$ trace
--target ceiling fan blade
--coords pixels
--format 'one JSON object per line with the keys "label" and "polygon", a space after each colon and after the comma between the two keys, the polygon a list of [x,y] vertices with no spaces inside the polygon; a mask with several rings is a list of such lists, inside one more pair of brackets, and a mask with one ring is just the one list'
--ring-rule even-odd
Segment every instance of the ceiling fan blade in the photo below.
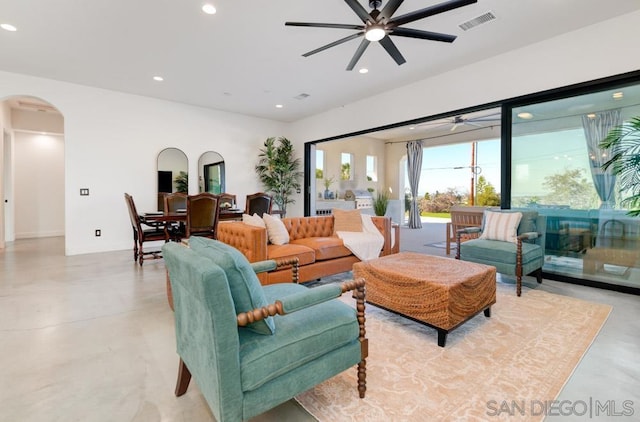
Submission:
{"label": "ceiling fan blade", "polygon": [[398,65],[401,65],[406,62],[406,61],[389,36],[386,36],[379,41],[379,42]]}
{"label": "ceiling fan blade", "polygon": [[[364,23],[365,23],[372,20],[370,15],[362,5],[356,0],[345,0],[345,1]],[[374,23],[376,22],[372,22],[370,23]]]}
{"label": "ceiling fan blade", "polygon": [[427,31],[408,28],[393,28],[390,32],[391,35],[413,38],[436,41],[448,42],[449,43],[453,42],[457,37],[457,36],[446,34]]}
{"label": "ceiling fan blade", "polygon": [[311,27],[329,28],[340,29],[345,29],[364,30],[364,25],[343,24],[321,23],[296,22],[285,22],[285,26]]}
{"label": "ceiling fan blade", "polygon": [[352,71],[355,66],[359,60],[370,43],[370,41],[365,38],[362,41],[348,65],[346,69],[348,71]]}
{"label": "ceiling fan blade", "polygon": [[405,0],[389,0],[385,6],[382,10],[379,16],[387,20],[389,20],[394,13],[395,13],[398,8],[403,2]]}
{"label": "ceiling fan blade", "polygon": [[336,46],[364,35],[364,31],[358,33],[356,33],[333,42],[303,54],[304,57],[307,57],[332,47]]}
{"label": "ceiling fan blade", "polygon": [[479,0],[450,0],[439,4],[425,8],[399,16],[390,20],[387,24],[394,26],[398,26],[418,20],[431,16],[449,11],[458,8],[472,4],[477,2]]}

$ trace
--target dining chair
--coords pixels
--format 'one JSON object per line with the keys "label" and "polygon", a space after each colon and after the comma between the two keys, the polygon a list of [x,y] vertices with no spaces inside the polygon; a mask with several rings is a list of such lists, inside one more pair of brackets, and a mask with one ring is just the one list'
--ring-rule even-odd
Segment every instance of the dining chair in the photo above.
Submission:
{"label": "dining chair", "polygon": [[217,226],[219,218],[220,202],[220,196],[205,192],[195,195],[188,195],[186,205],[187,218],[186,219],[186,237],[197,236],[202,236],[214,239],[217,239]]}
{"label": "dining chair", "polygon": [[261,217],[265,214],[271,214],[272,210],[273,201],[273,197],[263,192],[258,192],[247,196],[246,197],[245,213],[250,215],[257,214]]}
{"label": "dining chair", "polygon": [[236,207],[236,194],[222,193],[218,196],[220,196],[220,208],[225,208],[232,209]]}
{"label": "dining chair", "polygon": [[[163,209],[165,214],[169,213],[186,212],[187,193],[176,192],[175,193],[165,194],[164,197],[164,205]],[[169,234],[171,239],[179,242],[186,234],[185,222],[174,222],[169,224],[168,228]]]}
{"label": "dining chair", "polygon": [[[154,259],[162,258],[161,251],[156,249],[152,251],[144,251],[143,246],[144,242],[159,241],[168,241],[168,234],[163,224],[151,226],[144,223],[137,212],[133,198],[130,194],[125,193],[124,195],[128,210],[132,226],[133,231],[134,249],[134,261],[137,260],[142,267],[144,259]],[[144,257],[150,256],[150,258]]]}

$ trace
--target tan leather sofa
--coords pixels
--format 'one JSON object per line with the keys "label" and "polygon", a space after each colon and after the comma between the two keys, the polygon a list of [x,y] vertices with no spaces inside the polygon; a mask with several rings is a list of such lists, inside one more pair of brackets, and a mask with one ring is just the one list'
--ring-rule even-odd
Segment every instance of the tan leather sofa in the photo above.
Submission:
{"label": "tan leather sofa", "polygon": [[[267,229],[238,222],[219,222],[217,239],[240,250],[251,263],[268,259],[280,260],[295,257],[299,258],[299,282],[305,282],[351,270],[353,264],[361,261],[344,246],[342,240],[334,234],[334,216],[327,216],[282,218],[290,237],[289,243],[284,245],[274,245],[267,242]],[[389,217],[372,217],[372,221],[385,238],[380,256],[399,252],[399,226],[392,223]],[[270,284],[292,281],[291,267],[258,275],[262,284]]]}

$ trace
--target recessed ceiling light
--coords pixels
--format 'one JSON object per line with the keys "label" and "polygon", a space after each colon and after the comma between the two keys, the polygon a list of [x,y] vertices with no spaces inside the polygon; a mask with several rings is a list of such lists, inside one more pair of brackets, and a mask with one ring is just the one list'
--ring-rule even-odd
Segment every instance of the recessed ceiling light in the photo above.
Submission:
{"label": "recessed ceiling light", "polygon": [[204,4],[202,7],[203,12],[210,15],[215,14],[217,10],[216,9],[212,4]]}
{"label": "recessed ceiling light", "polygon": [[590,114],[587,114],[587,117],[590,119],[594,119],[596,118],[596,114],[592,113],[588,113]]}
{"label": "recessed ceiling light", "polygon": [[283,105],[282,104],[278,104],[274,107],[279,108],[283,108]]}
{"label": "recessed ceiling light", "polygon": [[5,30],[8,31],[14,32],[17,31],[17,28],[11,24],[3,23],[4,24],[0,24],[0,27]]}
{"label": "recessed ceiling light", "polygon": [[164,78],[160,76],[154,76],[153,79],[154,80],[159,82],[164,81]]}
{"label": "recessed ceiling light", "polygon": [[368,73],[370,71],[366,68],[361,68],[360,70],[359,68],[359,73],[364,74]]}
{"label": "recessed ceiling light", "polygon": [[622,99],[624,95],[623,92],[616,92],[612,94],[612,97],[615,99]]}
{"label": "recessed ceiling light", "polygon": [[527,112],[520,112],[522,113],[518,113],[517,116],[522,119],[532,119],[533,117],[533,115],[531,113]]}
{"label": "recessed ceiling light", "polygon": [[409,127],[409,130],[414,130],[415,128],[416,127],[413,126]]}

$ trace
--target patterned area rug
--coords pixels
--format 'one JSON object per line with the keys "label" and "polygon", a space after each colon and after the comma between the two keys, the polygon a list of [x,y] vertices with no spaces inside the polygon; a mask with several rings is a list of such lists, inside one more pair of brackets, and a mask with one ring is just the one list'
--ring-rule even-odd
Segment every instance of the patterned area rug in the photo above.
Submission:
{"label": "patterned area rug", "polygon": [[[593,341],[610,313],[612,307],[536,290],[526,290],[517,298],[512,285],[498,283],[497,303],[493,306],[491,319],[478,315],[450,333],[445,348],[438,347],[436,330],[367,304],[367,335],[369,339],[369,356],[367,360],[367,390],[365,399],[359,400],[356,387],[356,369],[349,370],[296,397],[299,403],[320,421],[387,421],[516,420],[539,421],[545,418],[540,409],[541,403],[555,399]],[[351,298],[344,295],[343,300],[353,302]]]}

